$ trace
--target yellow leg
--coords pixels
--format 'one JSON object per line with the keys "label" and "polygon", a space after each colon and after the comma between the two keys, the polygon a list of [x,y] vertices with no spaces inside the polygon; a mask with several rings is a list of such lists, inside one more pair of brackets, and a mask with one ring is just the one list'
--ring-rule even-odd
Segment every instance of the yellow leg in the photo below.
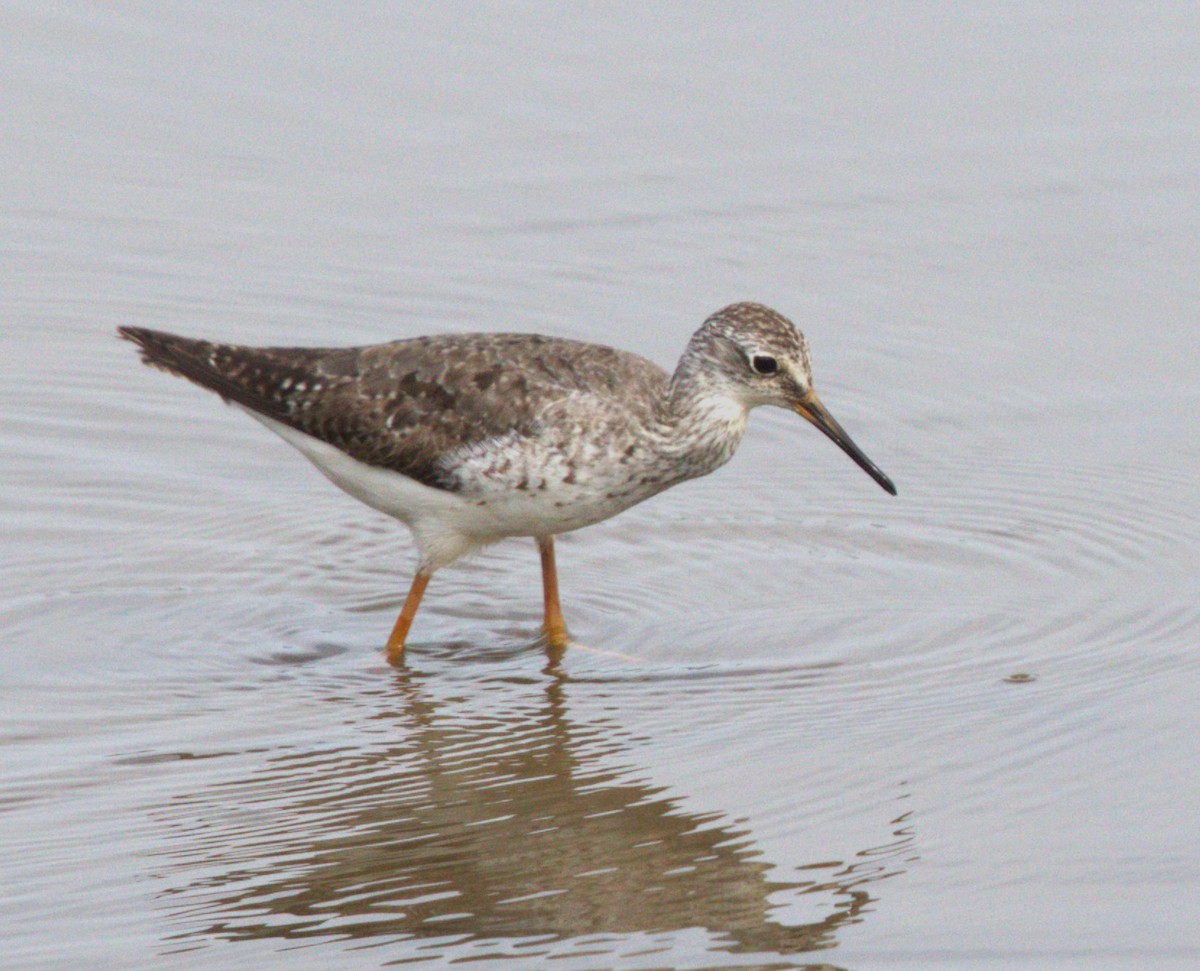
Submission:
{"label": "yellow leg", "polygon": [[388,659],[391,663],[398,663],[403,660],[405,641],[432,573],[419,569],[414,578],[405,602],[387,642],[386,648]]}
{"label": "yellow leg", "polygon": [[568,637],[560,606],[553,536],[537,537],[542,569],[544,596],[544,629],[549,647],[560,651],[568,645]]}

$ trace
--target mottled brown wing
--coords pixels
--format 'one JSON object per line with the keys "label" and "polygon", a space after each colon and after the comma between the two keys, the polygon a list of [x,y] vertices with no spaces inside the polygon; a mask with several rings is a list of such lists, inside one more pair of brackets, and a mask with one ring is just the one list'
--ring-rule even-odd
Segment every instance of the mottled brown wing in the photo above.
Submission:
{"label": "mottled brown wing", "polygon": [[441,459],[452,450],[515,434],[522,437],[536,434],[540,415],[553,403],[580,392],[618,399],[632,379],[662,384],[667,376],[648,360],[606,347],[527,334],[479,334],[424,337],[359,348],[255,348],[206,342],[141,328],[122,327],[118,333],[139,345],[145,362],[187,378],[221,396],[331,444],[363,462],[397,471],[434,488],[455,489],[455,482]]}

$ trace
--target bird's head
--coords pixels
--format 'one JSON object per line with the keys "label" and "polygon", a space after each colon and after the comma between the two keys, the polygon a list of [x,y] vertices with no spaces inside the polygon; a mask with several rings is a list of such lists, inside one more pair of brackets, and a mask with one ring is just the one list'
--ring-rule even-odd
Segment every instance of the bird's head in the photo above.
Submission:
{"label": "bird's head", "polygon": [[786,318],[770,308],[755,303],[736,303],[711,315],[693,338],[689,350],[692,361],[703,361],[704,380],[720,385],[723,393],[735,399],[748,409],[762,405],[782,407],[799,414],[832,440],[887,492],[896,495],[895,485],[858,447],[822,403],[814,390],[808,344],[802,333]]}

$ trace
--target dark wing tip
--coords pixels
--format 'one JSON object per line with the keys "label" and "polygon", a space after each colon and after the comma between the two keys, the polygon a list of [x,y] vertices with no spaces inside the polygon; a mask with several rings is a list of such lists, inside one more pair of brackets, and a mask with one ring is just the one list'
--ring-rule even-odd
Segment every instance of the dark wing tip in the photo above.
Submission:
{"label": "dark wing tip", "polygon": [[271,373],[269,354],[262,349],[244,348],[233,345],[223,345],[141,327],[122,326],[117,328],[117,335],[138,345],[143,363],[172,375],[184,378],[219,395],[225,402],[236,402],[254,411],[300,427],[290,414],[289,402],[273,379],[298,373],[293,371]]}
{"label": "dark wing tip", "polygon": [[225,400],[240,400],[238,391],[227,377],[219,372],[201,351],[215,346],[205,342],[147,328],[120,325],[117,329],[117,335],[132,342],[138,346],[142,363],[176,377],[182,377],[217,393]]}
{"label": "dark wing tip", "polygon": [[145,328],[128,326],[119,326],[116,330],[117,336],[130,341],[139,347],[143,361],[149,364],[160,363],[165,350],[171,341],[178,340],[171,335]]}
{"label": "dark wing tip", "polygon": [[144,350],[152,332],[144,328],[125,326],[118,326],[115,331],[118,337],[128,340],[134,343]]}
{"label": "dark wing tip", "polygon": [[144,347],[157,336],[162,337],[168,336],[163,333],[146,328],[129,326],[117,326],[116,331],[118,336]]}

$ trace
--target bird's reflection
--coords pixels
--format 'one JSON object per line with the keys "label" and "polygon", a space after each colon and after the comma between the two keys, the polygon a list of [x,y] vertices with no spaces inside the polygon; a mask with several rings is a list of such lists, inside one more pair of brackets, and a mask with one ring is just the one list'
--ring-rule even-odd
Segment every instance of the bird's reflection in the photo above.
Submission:
{"label": "bird's reflection", "polygon": [[[869,885],[899,871],[912,839],[905,817],[891,820],[879,845],[863,850],[851,861],[813,863],[788,873],[759,859],[749,831],[718,814],[689,813],[661,789],[641,780],[629,762],[630,738],[611,722],[577,722],[567,712],[572,683],[551,673],[543,682],[445,685],[399,670],[385,700],[375,696],[362,743],[352,748],[278,756],[252,778],[226,782],[173,801],[164,811],[174,831],[170,908],[185,940],[273,938],[442,939],[564,941],[590,935],[663,935],[699,929],[714,951],[784,955],[832,947],[839,926],[861,920],[873,898]],[[801,894],[820,894],[817,922],[789,925],[778,918]]]}

